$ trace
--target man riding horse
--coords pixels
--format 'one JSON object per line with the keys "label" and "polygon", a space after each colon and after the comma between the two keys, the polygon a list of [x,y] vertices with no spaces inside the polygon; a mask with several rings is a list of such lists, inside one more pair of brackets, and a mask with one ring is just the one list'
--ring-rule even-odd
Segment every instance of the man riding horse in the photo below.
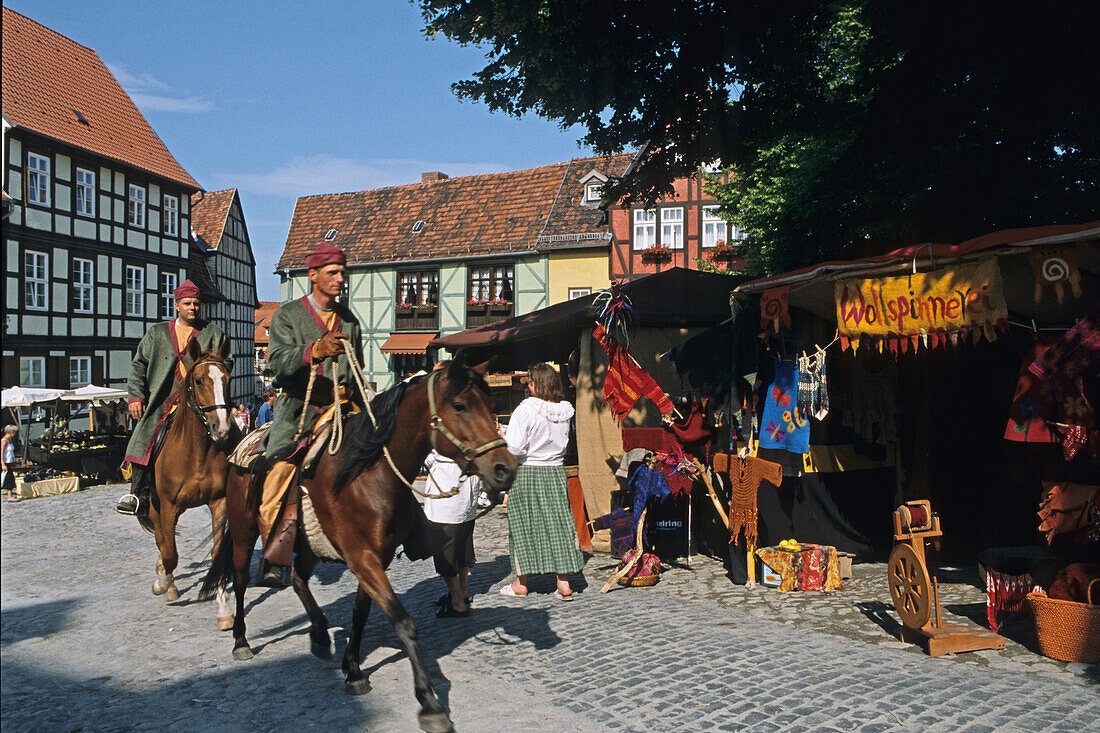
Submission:
{"label": "man riding horse", "polygon": [[[359,402],[345,352],[346,342],[350,343],[361,364],[362,360],[361,332],[359,322],[349,309],[337,302],[347,278],[345,254],[330,242],[323,242],[306,260],[311,288],[310,294],[281,304],[271,319],[268,363],[274,374],[274,386],[284,390],[274,403],[274,418],[265,439],[264,454],[268,472],[263,485],[259,522],[267,564],[259,583],[271,587],[285,587],[284,571],[292,544],[293,518],[289,515],[276,527],[285,497],[294,484],[300,459],[300,440],[309,435],[319,417],[333,402],[332,364],[335,358],[337,384],[344,388],[345,394]],[[307,406],[306,395],[311,369],[316,373]],[[290,537],[280,553],[275,547],[278,537]]]}
{"label": "man riding horse", "polygon": [[[178,318],[152,325],[139,344],[132,363],[128,381],[128,407],[131,417],[137,421],[126,449],[125,459],[130,462],[133,471],[131,493],[120,500],[115,510],[124,514],[136,514],[139,503],[147,494],[152,484],[152,468],[157,437],[165,428],[165,421],[180,402],[183,379],[193,362],[189,347],[192,341],[197,341],[201,353],[218,352],[226,340],[224,332],[215,324],[204,321],[199,317],[200,290],[191,280],[187,280],[172,291]],[[233,359],[231,354],[225,360],[225,368],[231,372]]]}

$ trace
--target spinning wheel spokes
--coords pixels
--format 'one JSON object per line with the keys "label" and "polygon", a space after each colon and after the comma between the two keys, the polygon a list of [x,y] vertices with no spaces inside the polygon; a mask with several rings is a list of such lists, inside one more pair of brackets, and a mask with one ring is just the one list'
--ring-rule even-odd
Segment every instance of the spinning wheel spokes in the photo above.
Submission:
{"label": "spinning wheel spokes", "polygon": [[931,614],[930,590],[931,586],[928,574],[915,551],[908,544],[897,544],[891,554],[888,565],[888,574],[890,594],[900,618],[907,628],[922,629],[929,621]]}

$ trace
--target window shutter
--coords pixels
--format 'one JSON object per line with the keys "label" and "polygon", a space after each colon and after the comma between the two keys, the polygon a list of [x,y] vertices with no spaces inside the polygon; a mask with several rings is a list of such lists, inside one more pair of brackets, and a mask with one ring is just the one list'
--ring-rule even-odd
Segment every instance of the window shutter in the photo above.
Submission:
{"label": "window shutter", "polygon": [[11,386],[15,386],[19,384],[19,358],[16,356],[3,356],[0,362],[0,384]]}
{"label": "window shutter", "polygon": [[70,389],[67,357],[46,356],[45,361],[45,384],[47,388],[60,389]]}
{"label": "window shutter", "polygon": [[104,357],[93,355],[91,360],[92,364],[92,384],[99,386],[106,386],[105,379],[105,372]]}

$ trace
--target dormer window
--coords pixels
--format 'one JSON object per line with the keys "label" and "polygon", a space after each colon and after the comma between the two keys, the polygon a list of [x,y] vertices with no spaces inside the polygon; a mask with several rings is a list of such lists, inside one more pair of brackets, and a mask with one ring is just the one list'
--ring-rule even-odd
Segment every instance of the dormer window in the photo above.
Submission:
{"label": "dormer window", "polygon": [[425,225],[425,221],[419,220],[413,224],[412,229],[412,233],[418,233],[422,231]]}
{"label": "dormer window", "polygon": [[608,177],[595,169],[593,169],[580,178],[579,182],[583,187],[584,192],[581,203],[585,205],[590,205],[599,204],[602,199],[603,189],[604,185],[608,182]]}
{"label": "dormer window", "polygon": [[324,236],[324,241],[333,241],[338,234],[338,230],[334,229],[329,229]]}

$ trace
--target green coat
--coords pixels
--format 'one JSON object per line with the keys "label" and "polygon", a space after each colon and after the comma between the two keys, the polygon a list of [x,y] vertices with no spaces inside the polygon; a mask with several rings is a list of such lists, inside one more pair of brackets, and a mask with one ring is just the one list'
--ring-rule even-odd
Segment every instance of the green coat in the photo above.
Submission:
{"label": "green coat", "polygon": [[[271,427],[265,439],[265,456],[271,461],[282,460],[293,454],[297,447],[294,442],[308,384],[312,345],[325,334],[322,323],[308,296],[282,304],[272,317],[269,338],[268,364],[274,375],[273,385],[284,390],[274,403],[274,416]],[[316,377],[311,395],[311,406],[306,409],[305,433],[311,430],[321,412],[320,406],[332,404],[333,388],[331,377],[331,357],[321,364],[322,371]],[[358,320],[344,305],[335,304],[336,318],[333,329],[347,334],[361,366],[363,362],[361,330]],[[342,354],[337,357],[337,381],[348,390],[348,395],[359,401],[354,380],[351,375],[347,357]]]}
{"label": "green coat", "polygon": [[[146,410],[135,426],[127,447],[125,458],[135,464],[148,466],[154,436],[174,403],[180,384],[176,371],[177,360],[174,342],[174,327],[176,319],[155,324],[143,337],[135,353],[128,380],[129,403],[142,399],[146,405]],[[222,330],[211,322],[199,322],[192,333],[192,339],[196,339],[203,352],[218,352],[226,338]],[[181,358],[185,368],[190,368],[193,363],[185,344],[180,346],[182,353]],[[225,363],[227,370],[232,370],[233,358],[230,354]]]}

